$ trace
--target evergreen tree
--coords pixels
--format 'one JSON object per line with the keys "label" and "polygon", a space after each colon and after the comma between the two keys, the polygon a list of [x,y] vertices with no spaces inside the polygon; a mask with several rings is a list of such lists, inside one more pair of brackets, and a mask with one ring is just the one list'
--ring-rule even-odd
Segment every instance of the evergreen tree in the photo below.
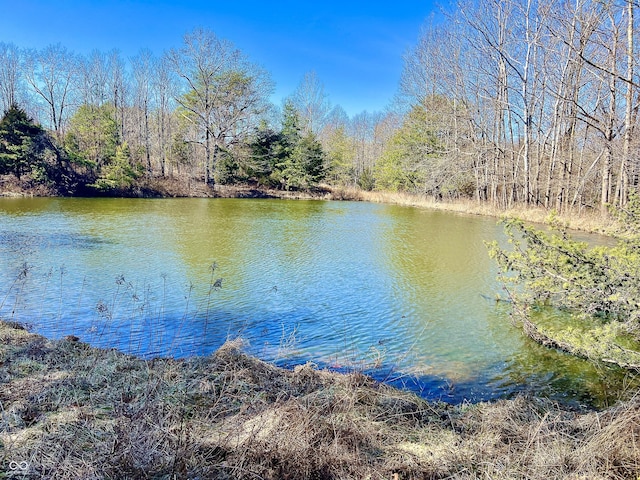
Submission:
{"label": "evergreen tree", "polygon": [[354,167],[353,169],[355,145],[352,139],[350,139],[344,126],[340,126],[331,133],[329,141],[328,153],[329,161],[328,171],[332,183],[342,185],[352,185],[354,182]]}
{"label": "evergreen tree", "polygon": [[126,190],[132,186],[136,179],[143,175],[144,171],[144,166],[140,163],[132,165],[130,148],[126,142],[116,147],[115,156],[102,166],[99,177],[92,186],[99,190],[107,192],[122,191]]}
{"label": "evergreen tree", "polygon": [[34,123],[28,116],[25,111],[14,104],[5,113],[0,123],[0,174],[14,174],[19,180],[23,174],[31,171],[32,166],[37,165],[41,157],[42,150],[39,138],[45,134],[42,128]]}
{"label": "evergreen tree", "polygon": [[234,153],[228,149],[224,149],[220,148],[218,152],[218,156],[216,168],[214,175],[215,183],[222,185],[228,185],[246,180],[246,174],[243,167]]}
{"label": "evergreen tree", "polygon": [[285,107],[282,128],[279,141],[274,150],[275,157],[279,160],[272,176],[278,179],[283,187],[288,190],[292,188],[296,189],[311,188],[324,178],[326,173],[325,155],[314,133],[310,131],[303,136],[301,130],[299,116],[292,102],[286,102]]}
{"label": "evergreen tree", "polygon": [[316,185],[326,177],[326,167],[325,154],[320,143],[313,132],[309,131],[300,141],[297,147],[297,154],[300,155],[300,161],[302,165],[303,175],[303,182],[306,187],[312,187]]}
{"label": "evergreen tree", "polygon": [[436,195],[439,193],[441,180],[438,169],[438,160],[441,155],[441,149],[436,132],[431,127],[426,109],[421,106],[416,106],[410,112],[405,119],[402,126],[391,139],[381,157],[375,166],[376,187],[384,190],[403,191]]}
{"label": "evergreen tree", "polygon": [[116,155],[116,148],[119,143],[118,127],[115,118],[115,108],[108,103],[100,106],[88,105],[80,106],[70,121],[69,131],[65,139],[65,147],[69,155],[76,163],[88,165],[99,172],[102,165],[110,161]]}
{"label": "evergreen tree", "polygon": [[[535,340],[545,345],[556,347],[580,356],[638,370],[640,366],[640,345],[631,340],[640,341],[640,284],[638,277],[640,269],[640,200],[634,192],[627,207],[617,213],[625,227],[616,246],[590,246],[586,243],[573,240],[565,228],[552,218],[551,222],[554,229],[550,232],[542,231],[519,220],[506,221],[506,230],[511,248],[501,248],[496,241],[489,244],[491,254],[506,275],[503,277],[518,319],[522,322],[525,332]],[[570,326],[541,323],[536,320],[536,311],[546,308],[555,308],[572,315],[574,321]]]}
{"label": "evergreen tree", "polygon": [[248,144],[249,154],[249,159],[245,167],[248,178],[254,178],[258,183],[270,186],[277,186],[280,182],[272,176],[276,168],[276,164],[280,163],[277,156],[276,148],[280,145],[282,138],[280,133],[271,128],[264,121],[256,130],[252,136]]}
{"label": "evergreen tree", "polygon": [[301,138],[301,128],[299,115],[294,105],[291,101],[287,101],[284,106],[282,124],[280,134],[280,140],[276,149],[276,154],[282,158],[291,157]]}

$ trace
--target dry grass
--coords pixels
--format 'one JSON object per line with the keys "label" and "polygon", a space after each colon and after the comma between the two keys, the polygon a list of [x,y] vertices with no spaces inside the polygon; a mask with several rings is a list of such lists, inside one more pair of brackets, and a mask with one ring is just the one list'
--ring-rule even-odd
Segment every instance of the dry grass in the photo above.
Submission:
{"label": "dry grass", "polygon": [[[519,205],[506,209],[498,207],[489,203],[480,203],[471,199],[445,200],[437,201],[430,197],[424,197],[405,193],[383,192],[370,192],[358,190],[349,190],[341,189],[340,191],[352,193],[351,199],[346,193],[342,193],[346,199],[420,207],[468,214],[498,217],[515,217],[533,223],[546,223],[552,210],[541,207]],[[615,221],[608,213],[604,213],[599,210],[583,210],[579,212],[571,212],[557,215],[557,219],[562,223],[573,229],[589,232],[608,234],[615,228]]]}
{"label": "dry grass", "polygon": [[344,479],[529,478],[617,479],[636,478],[640,470],[640,399],[636,398],[604,412],[572,412],[543,400],[522,398],[475,405],[452,406],[429,403],[413,395],[381,385],[361,374],[343,375],[314,369],[310,364],[286,371],[243,354],[239,342],[228,342],[213,356],[186,360],[160,359],[145,361],[110,350],[94,349],[72,338],[52,342],[7,323],[0,323],[0,465],[7,478],[97,478]]}
{"label": "dry grass", "polygon": [[[508,209],[501,208],[486,202],[482,203],[469,199],[447,200],[436,201],[432,198],[407,193],[370,191],[366,191],[356,188],[325,185],[321,185],[312,191],[288,191],[249,185],[217,185],[213,188],[202,181],[187,175],[178,175],[170,177],[144,177],[128,194],[140,197],[199,197],[250,198],[274,198],[285,199],[362,201],[420,207],[468,214],[499,217],[515,217],[534,223],[545,223],[551,211],[541,207],[518,205]],[[557,219],[571,228],[588,232],[610,234],[615,228],[615,223],[611,216],[598,210],[584,210],[558,215]],[[55,190],[27,181],[17,181],[12,175],[0,176],[0,196],[49,196],[56,195]]]}

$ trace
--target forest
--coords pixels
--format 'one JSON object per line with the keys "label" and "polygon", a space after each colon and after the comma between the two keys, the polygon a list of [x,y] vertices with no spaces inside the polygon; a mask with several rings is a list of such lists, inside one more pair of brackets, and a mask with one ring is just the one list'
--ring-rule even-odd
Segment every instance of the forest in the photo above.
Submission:
{"label": "forest", "polygon": [[374,190],[407,192],[439,199],[471,198],[503,209],[519,204],[541,206],[561,212],[581,212],[613,205],[624,206],[638,181],[638,142],[634,135],[640,101],[636,37],[635,1],[490,0],[479,2],[461,0],[439,20],[427,20],[415,45],[406,54],[397,93],[384,112],[365,112],[349,117],[341,106],[333,104],[316,72],[307,72],[295,90],[278,106],[269,100],[274,88],[270,74],[228,41],[208,30],[197,29],[185,35],[181,45],[158,56],[146,48],[130,59],[115,51],[79,55],[58,44],[35,51],[0,42],[0,107],[5,114],[0,124],[0,174],[11,175],[28,182],[53,185],[60,194],[112,193],[126,194],[144,179],[155,178],[214,185],[247,184],[287,190],[313,189],[320,183]]}

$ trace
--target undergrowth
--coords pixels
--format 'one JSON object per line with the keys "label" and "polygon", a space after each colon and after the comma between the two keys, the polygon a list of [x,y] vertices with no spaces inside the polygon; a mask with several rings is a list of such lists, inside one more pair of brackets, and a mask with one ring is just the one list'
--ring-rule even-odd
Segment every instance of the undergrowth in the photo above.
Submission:
{"label": "undergrowth", "polygon": [[519,478],[538,479],[561,478],[636,478],[640,470],[640,400],[637,396],[606,411],[572,411],[545,400],[521,397],[492,403],[451,405],[433,403],[378,383],[357,372],[347,375],[318,370],[309,364],[286,371],[242,353],[240,341],[228,342],[211,356],[180,360],[164,358],[144,360],[112,350],[95,349],[73,337],[52,341],[26,331],[19,324],[0,322],[0,464],[5,478],[96,479],[180,478],[259,479],[351,479]]}

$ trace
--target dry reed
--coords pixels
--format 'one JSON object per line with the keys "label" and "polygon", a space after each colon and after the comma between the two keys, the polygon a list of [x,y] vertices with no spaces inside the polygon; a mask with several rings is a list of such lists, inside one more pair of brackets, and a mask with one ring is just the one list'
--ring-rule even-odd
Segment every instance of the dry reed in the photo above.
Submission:
{"label": "dry reed", "polygon": [[377,383],[360,373],[346,375],[316,370],[311,364],[287,371],[243,354],[240,342],[228,342],[212,356],[179,360],[161,358],[147,361],[112,350],[95,349],[73,338],[51,341],[25,331],[19,325],[0,322],[0,465],[6,478],[38,479],[119,478],[361,479],[512,478],[545,479],[636,478],[640,470],[640,401],[638,397],[602,412],[574,412],[544,400],[520,397],[491,403],[454,406],[428,402],[413,395]]}
{"label": "dry reed", "polygon": [[[479,202],[469,199],[436,200],[431,197],[422,196],[405,193],[383,192],[339,189],[340,194],[337,199],[345,199],[419,207],[475,215],[490,216],[498,218],[508,217],[517,218],[534,223],[546,223],[553,210],[529,205],[517,205],[507,208],[497,206],[487,202]],[[595,233],[610,234],[616,227],[614,219],[605,211],[597,209],[582,209],[578,211],[573,211],[557,214],[555,219],[572,229]]]}

